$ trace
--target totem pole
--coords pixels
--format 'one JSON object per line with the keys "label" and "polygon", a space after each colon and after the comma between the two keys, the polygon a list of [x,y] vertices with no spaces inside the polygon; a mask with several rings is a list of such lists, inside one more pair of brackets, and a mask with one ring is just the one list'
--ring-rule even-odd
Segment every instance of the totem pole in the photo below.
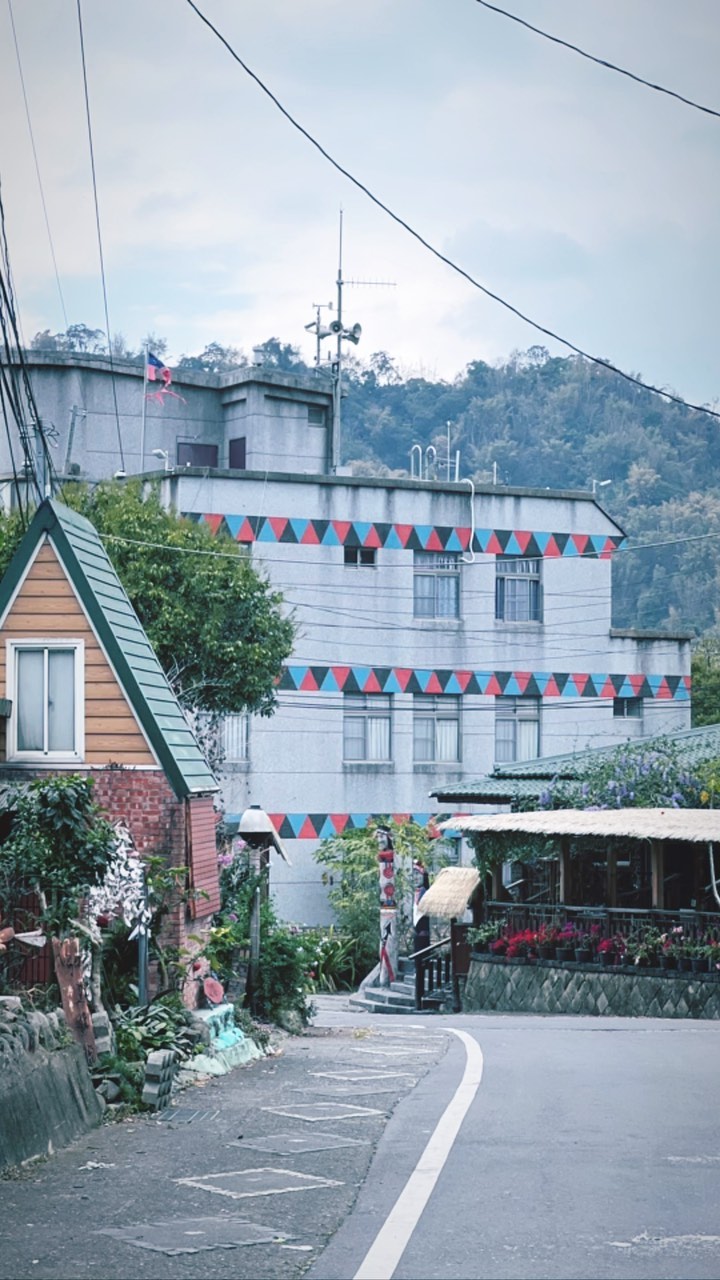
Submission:
{"label": "totem pole", "polygon": [[389,986],[395,979],[398,966],[398,944],[396,926],[394,848],[391,833],[388,827],[380,826],[376,829],[376,839],[378,844],[380,903],[380,948],[379,952],[380,968],[378,986]]}

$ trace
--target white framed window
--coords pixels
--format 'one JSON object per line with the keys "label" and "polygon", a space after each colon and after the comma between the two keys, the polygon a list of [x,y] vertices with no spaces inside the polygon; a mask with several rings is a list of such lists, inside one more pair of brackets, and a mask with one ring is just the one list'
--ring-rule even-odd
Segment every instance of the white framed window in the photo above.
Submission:
{"label": "white framed window", "polygon": [[452,695],[438,696],[434,695],[416,694],[413,698],[413,752],[415,763],[438,762],[457,762],[460,758],[460,697]]}
{"label": "white framed window", "polygon": [[460,560],[459,553],[414,551],[414,616],[420,618],[437,619],[460,618]]}
{"label": "white framed window", "polygon": [[390,695],[370,694],[345,694],[343,705],[343,759],[349,762],[359,761],[377,763],[390,761],[392,745],[391,725],[392,721],[392,699]]}
{"label": "white framed window", "polygon": [[377,553],[376,548],[344,546],[344,564],[365,567],[375,567],[377,563]]}
{"label": "white framed window", "polygon": [[35,761],[80,760],[84,758],[84,643],[80,640],[46,640],[6,641],[7,686],[13,705],[9,724],[8,759]]}
{"label": "white framed window", "polygon": [[222,744],[224,760],[229,763],[246,762],[249,757],[249,713],[235,713],[224,716],[222,731]]}
{"label": "white framed window", "polygon": [[495,763],[510,763],[538,758],[540,754],[540,698],[499,696],[495,700]]}
{"label": "white framed window", "polygon": [[613,700],[613,714],[614,718],[643,719],[643,697],[615,697]]}
{"label": "white framed window", "polygon": [[541,559],[510,556],[496,556],[496,603],[495,614],[496,620],[508,622],[542,622]]}

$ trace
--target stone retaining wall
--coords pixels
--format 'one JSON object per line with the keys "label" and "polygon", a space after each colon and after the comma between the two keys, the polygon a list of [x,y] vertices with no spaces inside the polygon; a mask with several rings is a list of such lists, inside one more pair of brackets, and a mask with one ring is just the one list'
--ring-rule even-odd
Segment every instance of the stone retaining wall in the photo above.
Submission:
{"label": "stone retaining wall", "polygon": [[510,961],[495,962],[473,955],[463,997],[463,1012],[517,1012],[541,1014],[575,1014],[580,1015],[720,1019],[720,982],[714,975],[672,974],[646,969],[610,970],[580,965],[557,965],[551,961],[520,964]]}
{"label": "stone retaining wall", "polygon": [[20,998],[3,996],[0,1000],[0,1169],[11,1167],[38,1156],[45,1156],[68,1144],[101,1121],[102,1109],[94,1090],[81,1047],[69,1042],[61,1012],[48,1014],[23,1009]]}

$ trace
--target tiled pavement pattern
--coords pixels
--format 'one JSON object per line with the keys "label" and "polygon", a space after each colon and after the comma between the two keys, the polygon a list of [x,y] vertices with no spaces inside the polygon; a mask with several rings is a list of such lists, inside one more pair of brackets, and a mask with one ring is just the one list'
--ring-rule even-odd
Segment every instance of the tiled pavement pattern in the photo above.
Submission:
{"label": "tiled pavement pattern", "polygon": [[670,1018],[720,1018],[720,980],[711,975],[701,976],[683,973],[676,976],[649,970],[615,972],[574,966],[555,966],[550,962],[522,965],[507,962],[499,963],[472,959],[462,1004],[466,1013],[485,1011],[521,1013],[591,1015]]}
{"label": "tiled pavement pattern", "polygon": [[[183,1092],[168,1112],[104,1126],[48,1160],[0,1182],[0,1219],[3,1223],[0,1280],[55,1280],[63,1276],[129,1280],[296,1280],[317,1257],[352,1207],[386,1123],[395,1106],[444,1055],[450,1037],[437,1025],[403,1025],[401,1029],[325,1030],[283,1040],[281,1055],[261,1060]],[[357,1050],[378,1049],[378,1055]]]}

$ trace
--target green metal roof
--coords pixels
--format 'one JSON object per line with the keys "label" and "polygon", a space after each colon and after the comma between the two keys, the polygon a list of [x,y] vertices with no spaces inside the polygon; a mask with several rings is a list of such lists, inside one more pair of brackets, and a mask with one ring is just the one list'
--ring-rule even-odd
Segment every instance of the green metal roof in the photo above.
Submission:
{"label": "green metal roof", "polygon": [[86,518],[58,502],[48,498],[38,509],[0,585],[0,617],[4,614],[38,544],[46,534],[50,536],[65,569],[160,763],[178,797],[218,791],[218,785],[161,667],[145,632],[94,527]]}
{"label": "green metal roof", "polygon": [[692,729],[635,739],[625,743],[586,749],[576,752],[496,766],[492,774],[487,777],[431,791],[431,795],[439,799],[480,803],[505,800],[509,802],[515,797],[536,797],[544,790],[546,785],[555,778],[571,780],[579,779],[588,765],[616,752],[619,746],[642,746],[648,748],[670,739],[679,753],[680,762],[688,769],[720,756],[720,723]]}

